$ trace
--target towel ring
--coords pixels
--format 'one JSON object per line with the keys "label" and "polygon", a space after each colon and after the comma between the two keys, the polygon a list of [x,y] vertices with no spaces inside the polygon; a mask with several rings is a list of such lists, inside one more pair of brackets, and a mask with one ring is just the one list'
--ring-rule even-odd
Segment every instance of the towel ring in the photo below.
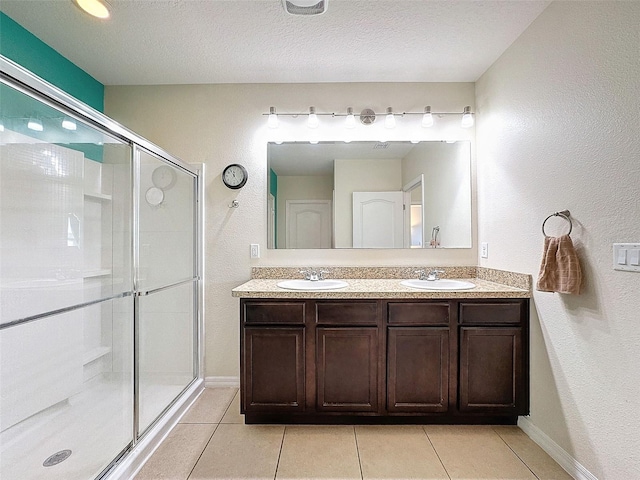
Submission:
{"label": "towel ring", "polygon": [[569,231],[566,235],[570,235],[572,230],[572,222],[570,218],[570,211],[568,210],[563,210],[565,211],[556,212],[546,217],[542,224],[542,232],[545,237],[549,236],[545,233],[545,225],[548,220],[552,217],[557,216],[559,216],[563,218],[569,222]]}

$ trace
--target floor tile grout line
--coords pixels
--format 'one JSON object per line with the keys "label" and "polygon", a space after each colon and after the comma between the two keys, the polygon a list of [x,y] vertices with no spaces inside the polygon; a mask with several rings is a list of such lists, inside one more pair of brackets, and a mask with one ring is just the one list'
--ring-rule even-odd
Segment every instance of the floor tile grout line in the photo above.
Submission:
{"label": "floor tile grout line", "polygon": [[284,441],[284,440],[286,433],[287,426],[285,424],[283,431],[280,449],[279,448],[278,458],[276,464],[276,468],[274,474],[274,480],[276,480],[278,472],[279,464],[282,452]]}
{"label": "floor tile grout line", "polygon": [[540,478],[532,469],[518,454],[509,444],[500,434],[493,426],[492,429],[496,434],[503,442],[513,453],[524,465],[532,474],[537,480],[540,480]]}
{"label": "floor tile grout line", "polygon": [[229,410],[230,407],[233,402],[238,394],[239,394],[239,390],[236,390],[236,393],[232,396],[231,400],[227,406],[225,410],[218,423],[218,424],[222,423],[222,421],[226,415]]}
{"label": "floor tile grout line", "polygon": [[185,480],[189,480],[198,463],[202,457],[204,453],[204,452],[210,443],[213,437],[218,429],[221,423],[217,423],[211,435],[201,452],[193,466],[189,472]]}
{"label": "floor tile grout line", "polygon": [[449,479],[450,480],[451,480],[451,476],[446,468],[435,447],[426,430],[424,424],[422,427],[423,432],[428,440],[433,449],[445,472],[445,473]]}
{"label": "floor tile grout line", "polygon": [[364,480],[364,478],[361,460],[360,456],[358,443],[357,436],[356,426],[354,425],[353,427],[355,443],[356,447],[356,452],[358,457],[359,469],[360,467],[361,480]]}

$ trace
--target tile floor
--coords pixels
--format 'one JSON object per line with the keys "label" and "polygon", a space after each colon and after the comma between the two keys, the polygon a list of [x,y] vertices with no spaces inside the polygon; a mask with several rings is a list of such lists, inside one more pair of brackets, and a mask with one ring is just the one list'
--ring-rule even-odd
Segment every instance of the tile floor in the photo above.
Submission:
{"label": "tile floor", "polygon": [[318,426],[244,425],[243,416],[239,414],[239,395],[236,388],[215,388],[204,392],[137,475],[134,480],[287,479],[434,479],[461,479],[472,480],[517,479],[564,480],[573,478],[516,426]]}

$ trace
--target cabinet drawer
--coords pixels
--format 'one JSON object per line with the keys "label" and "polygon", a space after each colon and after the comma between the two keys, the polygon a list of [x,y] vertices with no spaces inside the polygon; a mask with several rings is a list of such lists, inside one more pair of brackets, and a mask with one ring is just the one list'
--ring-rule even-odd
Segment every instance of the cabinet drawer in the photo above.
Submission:
{"label": "cabinet drawer", "polygon": [[304,324],[305,318],[305,302],[244,302],[243,317],[245,323],[254,324]]}
{"label": "cabinet drawer", "polygon": [[474,303],[466,302],[460,303],[460,324],[520,324],[524,307],[522,301],[515,301],[513,302],[498,302]]}
{"label": "cabinet drawer", "polygon": [[372,302],[320,302],[316,303],[316,321],[318,324],[331,325],[377,325],[378,311],[378,303],[374,301]]}
{"label": "cabinet drawer", "polygon": [[409,302],[395,303],[388,303],[388,324],[419,325],[448,325],[449,321],[449,302],[435,303],[426,303],[422,302],[418,303]]}

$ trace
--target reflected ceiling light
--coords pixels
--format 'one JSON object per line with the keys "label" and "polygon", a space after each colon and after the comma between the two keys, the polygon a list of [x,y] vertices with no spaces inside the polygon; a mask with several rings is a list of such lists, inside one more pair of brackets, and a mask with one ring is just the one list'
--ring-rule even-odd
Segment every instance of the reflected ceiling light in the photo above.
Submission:
{"label": "reflected ceiling light", "polygon": [[267,124],[269,128],[273,129],[278,128],[278,122],[279,124],[278,118],[275,107],[270,107],[270,109]]}
{"label": "reflected ceiling light", "polygon": [[424,110],[424,113],[422,119],[422,127],[428,128],[429,127],[433,126],[434,122],[434,120],[431,111],[431,106],[426,106]]}
{"label": "reflected ceiling light", "polygon": [[392,107],[388,107],[386,111],[385,124],[385,128],[386,128],[390,129],[395,128],[396,124],[395,118]]}
{"label": "reflected ceiling light", "polygon": [[74,131],[78,128],[77,127],[75,120],[71,118],[67,117],[65,117],[62,122],[62,127],[67,130]]}
{"label": "reflected ceiling light", "polygon": [[283,141],[282,139],[278,139],[274,140],[274,143],[278,145],[280,145],[284,142]]}
{"label": "reflected ceiling light", "polygon": [[0,132],[4,132],[5,128],[3,123],[1,121],[0,123]]}
{"label": "reflected ceiling light", "polygon": [[421,142],[419,141],[421,140],[413,139],[409,141],[413,144],[417,144]]}
{"label": "reflected ceiling light", "polygon": [[348,106],[347,110],[347,114],[346,118],[345,123],[346,128],[355,128],[356,124],[355,118],[353,112],[353,108]]}
{"label": "reflected ceiling light", "polygon": [[316,114],[316,112],[315,107],[311,106],[309,109],[308,121],[307,124],[309,128],[317,128],[319,125],[319,120]]}
{"label": "reflected ceiling light", "polygon": [[461,127],[464,128],[468,128],[474,125],[474,121],[473,117],[471,113],[470,106],[468,106],[464,107],[461,123]]}
{"label": "reflected ceiling light", "polygon": [[28,120],[27,127],[31,130],[41,132],[43,131],[43,126],[42,121],[37,118],[33,117],[32,117]]}
{"label": "reflected ceiling light", "polygon": [[110,16],[110,5],[104,0],[74,0],[72,2],[85,12],[94,17],[102,19],[108,19]]}
{"label": "reflected ceiling light", "polygon": [[309,140],[310,145],[311,144],[315,144],[314,145],[319,143],[320,142],[316,139],[311,139],[313,140]]}

